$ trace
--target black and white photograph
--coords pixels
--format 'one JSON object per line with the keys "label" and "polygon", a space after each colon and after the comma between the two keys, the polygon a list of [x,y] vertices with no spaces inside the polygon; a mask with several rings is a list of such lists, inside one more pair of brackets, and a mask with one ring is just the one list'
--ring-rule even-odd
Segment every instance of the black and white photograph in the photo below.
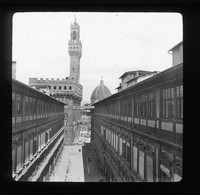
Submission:
{"label": "black and white photograph", "polygon": [[180,13],[172,12],[16,12],[12,19],[12,158],[12,179],[16,181],[37,182],[180,182],[183,178],[182,174],[183,148],[183,18]]}

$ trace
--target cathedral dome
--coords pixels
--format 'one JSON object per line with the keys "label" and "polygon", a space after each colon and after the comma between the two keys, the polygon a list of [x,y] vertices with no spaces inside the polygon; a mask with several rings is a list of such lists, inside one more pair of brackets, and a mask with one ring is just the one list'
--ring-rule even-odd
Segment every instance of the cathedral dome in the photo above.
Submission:
{"label": "cathedral dome", "polygon": [[111,95],[111,93],[109,89],[105,86],[103,80],[101,80],[99,85],[96,87],[92,93],[91,98],[91,103],[94,103],[103,99]]}

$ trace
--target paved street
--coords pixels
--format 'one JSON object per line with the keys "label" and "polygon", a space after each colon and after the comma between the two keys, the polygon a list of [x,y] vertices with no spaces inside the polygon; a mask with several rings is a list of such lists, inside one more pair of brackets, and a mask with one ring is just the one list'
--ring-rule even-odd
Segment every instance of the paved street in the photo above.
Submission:
{"label": "paved street", "polygon": [[64,147],[59,160],[56,165],[54,172],[50,177],[50,181],[60,182],[64,181],[69,182],[84,182],[83,162],[82,153],[82,147],[83,146],[79,145],[66,146],[68,145],[64,146]]}
{"label": "paved street", "polygon": [[[75,145],[71,145],[71,146],[68,145],[64,146],[63,151],[62,151],[58,161],[53,172],[50,177],[50,181],[61,182],[96,182],[103,181],[103,177],[104,178],[102,173],[98,168],[97,164],[97,160],[93,149],[90,143],[84,143],[83,145],[83,141],[85,142],[89,142],[91,138],[78,138],[80,139],[75,139]],[[77,144],[79,143],[80,145]]]}
{"label": "paved street", "polygon": [[82,150],[83,152],[84,171],[84,178],[85,182],[99,182],[99,180],[103,181],[103,173],[98,169],[97,162],[93,148],[92,148],[90,143],[86,144],[85,143],[85,147],[84,145]]}

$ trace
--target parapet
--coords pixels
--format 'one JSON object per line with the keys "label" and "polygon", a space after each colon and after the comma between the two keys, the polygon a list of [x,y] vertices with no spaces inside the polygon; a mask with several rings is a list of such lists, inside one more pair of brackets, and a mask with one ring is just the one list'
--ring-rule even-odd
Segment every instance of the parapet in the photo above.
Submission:
{"label": "parapet", "polygon": [[29,83],[45,83],[48,82],[46,83],[57,82],[66,82],[68,79],[68,77],[64,78],[45,78],[47,79],[41,78],[29,78]]}

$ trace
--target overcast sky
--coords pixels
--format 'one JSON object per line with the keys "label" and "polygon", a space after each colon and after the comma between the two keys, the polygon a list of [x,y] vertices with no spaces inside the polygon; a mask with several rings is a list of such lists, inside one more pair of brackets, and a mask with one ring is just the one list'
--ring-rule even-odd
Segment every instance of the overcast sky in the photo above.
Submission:
{"label": "overcast sky", "polygon": [[80,82],[83,86],[83,101],[90,101],[90,97],[95,87],[99,85],[101,76],[103,76],[104,83],[110,90],[112,94],[118,92],[114,89],[119,85],[120,81],[119,77],[125,72],[135,70],[162,71],[172,66],[172,57],[167,51],[182,40],[183,33],[182,24],[182,16],[177,13],[107,13],[94,13],[90,12],[86,13],[57,12],[47,12],[45,13],[18,13],[13,16],[13,61],[17,61],[16,79],[28,85],[28,77],[47,78],[64,78],[69,76],[70,65],[70,61],[68,53],[68,41],[70,38],[70,24],[74,22],[74,13],[76,16],[76,20],[80,27],[80,39],[82,42],[82,56],[80,62]]}

